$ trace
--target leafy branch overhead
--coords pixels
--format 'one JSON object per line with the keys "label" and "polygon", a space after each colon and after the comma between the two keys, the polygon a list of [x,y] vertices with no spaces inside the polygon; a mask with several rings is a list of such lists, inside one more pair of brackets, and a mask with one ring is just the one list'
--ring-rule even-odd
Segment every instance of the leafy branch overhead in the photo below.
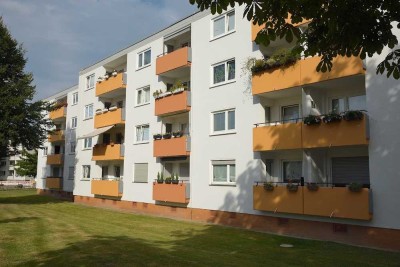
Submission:
{"label": "leafy branch overhead", "polygon": [[[358,56],[363,59],[376,53],[381,54],[385,46],[393,50],[399,41],[392,31],[395,27],[400,28],[400,1],[394,0],[296,0],[289,1],[280,0],[188,0],[192,4],[196,4],[201,11],[210,9],[212,14],[221,13],[229,7],[233,7],[237,4],[245,6],[244,17],[256,24],[266,26],[257,35],[255,42],[267,46],[273,41],[284,38],[289,43],[294,43],[294,47],[305,56],[321,56],[321,61],[317,67],[317,71],[325,72],[332,69],[332,59],[337,56]],[[396,79],[400,79],[400,48],[389,53],[386,57],[377,67],[377,73],[383,74],[386,70],[388,77],[392,76]],[[305,20],[309,22],[307,27],[302,28],[293,26]]]}

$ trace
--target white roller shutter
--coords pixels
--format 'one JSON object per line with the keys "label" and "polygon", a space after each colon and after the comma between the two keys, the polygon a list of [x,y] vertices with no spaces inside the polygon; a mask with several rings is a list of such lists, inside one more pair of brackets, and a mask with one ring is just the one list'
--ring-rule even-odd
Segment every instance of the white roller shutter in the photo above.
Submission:
{"label": "white roller shutter", "polygon": [[146,163],[135,163],[134,166],[134,182],[143,183],[147,183],[148,181],[148,164]]}

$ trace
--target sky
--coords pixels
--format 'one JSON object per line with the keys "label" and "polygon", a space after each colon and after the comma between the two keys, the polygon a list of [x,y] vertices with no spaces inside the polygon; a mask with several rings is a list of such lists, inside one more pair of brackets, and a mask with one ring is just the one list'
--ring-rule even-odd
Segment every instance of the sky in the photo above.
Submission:
{"label": "sky", "polygon": [[148,36],[197,11],[196,6],[189,5],[189,0],[0,0],[0,15],[14,38],[23,45],[28,60],[26,71],[33,73],[36,90],[35,100],[40,100],[78,83],[78,76],[80,70]]}

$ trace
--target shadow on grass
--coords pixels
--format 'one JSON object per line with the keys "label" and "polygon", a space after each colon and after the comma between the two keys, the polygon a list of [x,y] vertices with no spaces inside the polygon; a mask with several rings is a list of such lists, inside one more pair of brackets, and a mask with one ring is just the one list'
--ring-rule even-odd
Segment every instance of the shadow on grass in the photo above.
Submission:
{"label": "shadow on grass", "polygon": [[64,202],[64,201],[50,196],[32,195],[25,195],[21,196],[5,197],[0,197],[0,204],[38,204],[57,203]]}
{"label": "shadow on grass", "polygon": [[37,217],[18,217],[16,218],[0,220],[0,224],[12,223],[23,222],[31,220],[36,220],[40,218]]}

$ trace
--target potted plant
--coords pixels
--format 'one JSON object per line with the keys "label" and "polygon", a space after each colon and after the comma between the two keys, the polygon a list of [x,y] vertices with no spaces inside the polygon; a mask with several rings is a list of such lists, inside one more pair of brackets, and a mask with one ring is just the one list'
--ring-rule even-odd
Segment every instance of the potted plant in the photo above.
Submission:
{"label": "potted plant", "polygon": [[172,184],[179,184],[179,178],[178,174],[176,174],[174,175],[176,176],[172,175]]}
{"label": "potted plant", "polygon": [[183,136],[183,132],[181,131],[175,131],[177,132],[173,132],[172,134],[174,138],[178,138]]}
{"label": "potted plant", "polygon": [[363,186],[361,183],[353,182],[351,183],[347,186],[350,191],[353,192],[360,192],[362,190]]}
{"label": "potted plant", "polygon": [[303,119],[304,123],[304,124],[309,125],[317,125],[321,123],[321,119],[320,116],[314,115],[309,115]]}
{"label": "potted plant", "polygon": [[319,188],[318,184],[316,183],[307,183],[307,189],[310,191],[317,191]]}
{"label": "potted plant", "polygon": [[156,100],[157,99],[161,96],[159,95],[163,92],[160,90],[161,91],[156,90],[153,94],[153,96]]}
{"label": "potted plant", "polygon": [[166,133],[162,135],[163,139],[170,139],[171,137],[171,133]]}
{"label": "potted plant", "polygon": [[108,72],[106,72],[104,76],[104,79],[107,80],[108,80],[108,79],[110,76]]}
{"label": "potted plant", "polygon": [[114,69],[112,73],[112,76],[115,77],[116,77],[118,73],[117,70]]}
{"label": "potted plant", "polygon": [[98,83],[101,83],[103,81],[103,77],[99,76],[98,79]]}
{"label": "potted plant", "polygon": [[164,181],[163,175],[161,172],[161,175],[159,171],[157,174],[157,182],[158,184],[162,184]]}
{"label": "potted plant", "polygon": [[162,135],[158,133],[153,135],[154,140],[161,140],[162,139]]}
{"label": "potted plant", "polygon": [[349,121],[358,120],[362,120],[363,118],[363,113],[361,111],[357,110],[348,110],[350,111],[346,111],[343,116],[344,120]]}
{"label": "potted plant", "polygon": [[171,184],[172,180],[172,178],[170,177],[166,177],[165,180],[166,185],[167,184]]}
{"label": "potted plant", "polygon": [[293,183],[290,181],[289,181],[286,186],[288,191],[291,192],[297,192],[298,190],[298,185],[297,183]]}
{"label": "potted plant", "polygon": [[332,113],[327,114],[323,116],[323,119],[322,119],[324,123],[328,123],[337,122],[341,121],[342,118],[341,115],[332,112]]}
{"label": "potted plant", "polygon": [[263,186],[266,191],[272,191],[274,190],[274,186],[272,182],[264,182]]}

